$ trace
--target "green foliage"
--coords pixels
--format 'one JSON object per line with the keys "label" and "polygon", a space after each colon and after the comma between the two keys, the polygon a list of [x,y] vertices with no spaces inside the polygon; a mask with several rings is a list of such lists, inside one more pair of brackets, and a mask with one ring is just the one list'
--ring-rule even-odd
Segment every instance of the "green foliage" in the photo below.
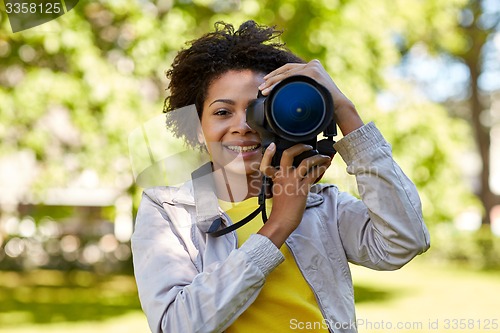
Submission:
{"label": "green foliage", "polygon": [[437,223],[451,222],[461,211],[481,206],[464,181],[463,174],[463,155],[471,146],[470,138],[472,134],[468,125],[465,121],[450,117],[443,107],[418,97],[413,89],[399,80],[395,80],[391,85],[392,107],[379,110],[374,119],[392,146],[395,159],[418,188],[423,205],[424,217],[427,224],[433,225]]}
{"label": "green foliage", "polygon": [[[384,92],[394,93],[397,88],[387,80],[387,69],[398,64],[402,53],[417,42],[431,43],[438,38],[453,47],[461,42],[454,33],[448,34],[463,0],[446,1],[390,0],[365,1],[361,0],[255,0],[225,1],[221,0],[149,1],[82,1],[69,13],[44,25],[12,35],[4,12],[0,12],[0,135],[1,139],[0,156],[6,156],[20,150],[34,151],[37,161],[37,176],[32,188],[39,189],[41,197],[45,188],[70,186],[86,170],[92,170],[99,175],[99,185],[104,186],[132,187],[131,193],[135,192],[127,163],[128,156],[127,137],[136,128],[161,112],[167,84],[163,73],[169,66],[176,52],[188,41],[210,30],[216,21],[223,20],[236,24],[251,18],[263,24],[276,25],[285,30],[282,37],[289,48],[307,60],[320,59],[342,90],[354,101],[365,120],[375,120],[393,146],[396,157],[420,188],[428,220],[432,222],[450,221],[458,207],[471,200],[461,182],[454,155],[464,142],[457,133],[465,129],[463,124],[451,119],[437,106],[411,97],[411,103],[401,103],[389,112],[376,111],[377,96]],[[415,93],[407,90],[403,100]]]}
{"label": "green foliage", "polygon": [[483,226],[478,231],[472,232],[457,231],[449,225],[443,224],[435,228],[433,234],[433,247],[429,254],[429,259],[441,262],[450,262],[468,268],[483,270],[500,270],[500,259],[497,253],[500,253],[500,238],[495,236],[487,226]]}

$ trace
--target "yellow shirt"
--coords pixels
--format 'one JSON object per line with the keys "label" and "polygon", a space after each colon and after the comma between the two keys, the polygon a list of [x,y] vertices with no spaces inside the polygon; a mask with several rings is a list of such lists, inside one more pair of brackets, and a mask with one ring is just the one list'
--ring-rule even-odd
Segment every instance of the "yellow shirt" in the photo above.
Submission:
{"label": "yellow shirt", "polygon": [[[326,324],[318,305],[314,294],[299,269],[292,254],[286,245],[282,245],[281,250],[286,260],[269,274],[263,288],[255,301],[225,332],[230,333],[253,333],[257,332],[276,333],[287,332],[294,329],[306,332],[328,332]],[[258,207],[258,198],[254,197],[238,203],[219,201],[221,208],[225,210],[234,224],[244,218]],[[247,240],[250,235],[256,233],[262,226],[262,219],[261,214],[237,230],[238,242],[240,246]],[[266,204],[266,210],[269,216],[272,206],[272,199],[267,199]]]}

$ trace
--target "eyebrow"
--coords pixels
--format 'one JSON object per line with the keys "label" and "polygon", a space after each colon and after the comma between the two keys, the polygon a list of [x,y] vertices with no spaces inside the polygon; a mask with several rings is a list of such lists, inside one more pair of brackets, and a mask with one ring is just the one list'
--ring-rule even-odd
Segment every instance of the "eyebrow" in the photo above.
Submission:
{"label": "eyebrow", "polygon": [[218,102],[227,104],[234,105],[236,104],[235,101],[234,101],[230,99],[216,99],[218,100],[214,100],[211,104],[210,102],[209,106],[213,105],[213,104]]}
{"label": "eyebrow", "polygon": [[[218,99],[216,100],[215,100],[209,104],[209,107],[214,104],[218,102],[232,105],[236,105],[236,102],[234,100],[228,99]],[[249,105],[257,99],[253,99],[249,101]]]}

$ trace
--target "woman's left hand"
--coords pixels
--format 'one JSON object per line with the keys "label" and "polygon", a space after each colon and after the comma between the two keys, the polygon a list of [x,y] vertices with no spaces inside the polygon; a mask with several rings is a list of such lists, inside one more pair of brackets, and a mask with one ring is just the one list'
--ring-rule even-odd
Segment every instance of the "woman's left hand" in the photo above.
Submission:
{"label": "woman's left hand", "polygon": [[258,87],[264,96],[269,94],[273,87],[284,79],[294,75],[302,75],[310,77],[327,88],[332,96],[334,103],[334,107],[335,119],[344,136],[357,128],[361,127],[363,123],[354,105],[340,90],[318,60],[313,60],[307,63],[289,63],[267,74],[264,78],[265,82]]}

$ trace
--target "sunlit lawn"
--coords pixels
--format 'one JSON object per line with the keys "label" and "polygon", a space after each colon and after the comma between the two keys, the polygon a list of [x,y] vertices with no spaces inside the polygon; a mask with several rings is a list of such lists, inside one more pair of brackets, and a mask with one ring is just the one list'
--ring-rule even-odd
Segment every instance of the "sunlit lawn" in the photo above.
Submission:
{"label": "sunlit lawn", "polygon": [[[500,326],[500,272],[478,272],[426,263],[418,259],[397,272],[378,272],[353,266],[353,277],[356,285],[357,313],[360,333],[371,332],[500,332],[500,327],[494,330],[493,319]],[[39,332],[64,333],[110,332],[131,333],[149,332],[145,318],[140,310],[133,278],[129,276],[97,277],[84,272],[65,273],[41,271],[26,275],[9,272],[0,272],[0,332],[31,333]],[[486,329],[489,320],[490,329]],[[465,324],[465,329],[459,328]]]}
{"label": "sunlit lawn", "polygon": [[41,270],[28,273],[6,272],[0,272],[0,332],[70,332],[74,333],[93,332],[117,332],[129,333],[149,332],[146,321],[140,309],[135,283],[132,277],[127,275],[99,276],[83,271],[64,272]]}
{"label": "sunlit lawn", "polygon": [[356,284],[363,288],[357,288],[362,291],[366,288],[375,294],[375,301],[365,300],[361,296],[357,306],[358,329],[360,333],[371,332],[461,332],[500,332],[500,272],[481,272],[425,263],[421,259],[417,259],[398,271],[390,272],[378,272],[358,267],[353,267],[353,277]]}

